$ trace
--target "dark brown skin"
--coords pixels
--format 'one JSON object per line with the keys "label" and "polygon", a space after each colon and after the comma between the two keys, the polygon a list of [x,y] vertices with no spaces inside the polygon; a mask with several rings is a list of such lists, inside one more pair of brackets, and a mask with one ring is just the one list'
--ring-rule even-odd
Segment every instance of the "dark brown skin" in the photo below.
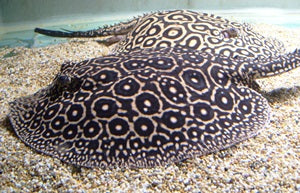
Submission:
{"label": "dark brown skin", "polygon": [[49,86],[30,96],[20,98],[10,103],[10,112],[9,117],[13,128],[18,137],[33,149],[58,158],[73,165],[89,167],[152,167],[171,163],[221,150],[254,136],[268,124],[270,115],[268,101],[257,92],[250,88],[254,79],[277,75],[300,66],[300,51],[267,59],[231,58],[224,56],[186,48],[175,47],[171,48],[146,49],[91,59],[77,63],[63,63],[61,71]]}

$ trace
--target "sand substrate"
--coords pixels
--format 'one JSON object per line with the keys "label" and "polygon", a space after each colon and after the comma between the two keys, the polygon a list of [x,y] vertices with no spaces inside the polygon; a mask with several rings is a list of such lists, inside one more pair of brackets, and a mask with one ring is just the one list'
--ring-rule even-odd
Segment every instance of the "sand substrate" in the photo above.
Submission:
{"label": "sand substrate", "polygon": [[[60,64],[66,61],[79,61],[89,58],[97,57],[108,53],[108,48],[91,41],[83,40],[74,40],[68,43],[39,48],[30,49],[21,47],[15,48],[0,48],[0,117],[1,121],[0,130],[0,192],[192,192],[300,192],[300,145],[299,141],[300,135],[300,68],[282,75],[258,81],[262,88],[262,93],[268,100],[272,108],[272,116],[270,125],[257,136],[223,151],[163,167],[158,167],[147,169],[98,169],[76,168],[57,159],[38,153],[24,144],[14,134],[10,125],[3,121],[8,113],[8,102],[17,97],[25,96],[33,93],[49,84],[60,69]],[[288,49],[300,48],[300,29],[294,30],[268,25],[255,25],[256,30],[267,36],[273,36],[283,41]]]}

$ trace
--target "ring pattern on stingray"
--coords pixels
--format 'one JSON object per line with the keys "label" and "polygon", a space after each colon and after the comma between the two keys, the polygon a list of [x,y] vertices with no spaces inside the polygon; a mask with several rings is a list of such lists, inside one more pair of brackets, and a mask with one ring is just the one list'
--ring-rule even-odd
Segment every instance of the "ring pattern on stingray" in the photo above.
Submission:
{"label": "ring pattern on stingray", "polygon": [[250,88],[252,79],[274,75],[299,66],[299,51],[278,57],[265,59],[235,59],[185,48],[167,48],[147,49],[92,59],[77,63],[66,63],[62,65],[61,71],[50,85],[31,96],[19,98],[10,103],[11,110],[9,117],[13,127],[19,138],[27,144],[38,151],[51,155],[71,164],[89,167],[149,167],[166,164],[198,155],[202,155],[226,148],[257,134],[259,130],[265,127],[269,120],[269,106],[265,98]]}
{"label": "ring pattern on stingray", "polygon": [[217,16],[182,10],[151,13],[127,22],[84,32],[66,32],[46,30],[38,28],[34,31],[47,35],[63,37],[79,37],[114,36],[104,41],[120,42],[115,47],[116,54],[92,59],[77,63],[64,63],[60,72],[49,86],[30,96],[17,99],[10,103],[11,111],[9,115],[10,121],[18,137],[28,145],[40,152],[51,155],[71,164],[89,167],[149,167],[171,163],[195,156],[199,156],[226,148],[255,135],[269,123],[269,106],[265,98],[255,91],[255,79],[275,75],[299,67],[299,50],[289,54],[284,54],[284,46],[278,41],[266,38],[255,32],[247,25],[229,21]]}
{"label": "ring pattern on stingray", "polygon": [[172,47],[181,46],[197,50],[208,52],[212,54],[221,54],[232,57],[245,57],[262,58],[274,56],[278,56],[285,53],[285,48],[282,42],[275,39],[265,37],[254,31],[249,24],[243,24],[226,19],[216,15],[184,10],[174,10],[170,11],[162,11],[146,14],[143,16],[135,18],[127,22],[122,22],[112,26],[108,26],[93,30],[85,31],[55,31],[36,28],[35,31],[42,34],[59,37],[91,37],[114,36],[105,40],[101,40],[98,42],[107,43],[114,43],[118,42],[113,49],[114,53],[126,52],[130,52],[137,49],[163,47]]}
{"label": "ring pattern on stingray", "polygon": [[285,50],[283,44],[275,39],[267,38],[252,30],[250,25],[230,21],[221,17],[210,14],[201,13],[184,10],[176,10],[174,11],[170,11],[153,13],[140,18],[135,26],[125,37],[120,43],[116,45],[115,52],[128,52],[136,49],[156,47],[168,47],[183,46],[188,48],[200,50],[215,54],[221,54],[232,57],[248,57],[261,58],[271,56],[278,56],[286,51]]}

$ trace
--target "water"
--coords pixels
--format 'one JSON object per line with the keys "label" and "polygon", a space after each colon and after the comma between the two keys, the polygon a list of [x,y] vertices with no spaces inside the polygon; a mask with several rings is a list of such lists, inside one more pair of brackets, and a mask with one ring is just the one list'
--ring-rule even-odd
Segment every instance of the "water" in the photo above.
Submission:
{"label": "water", "polygon": [[[30,48],[35,47],[41,47],[53,44],[62,43],[68,41],[68,38],[56,38],[38,34],[34,32],[34,29],[29,29],[31,30],[26,30],[10,32],[3,34],[0,38],[0,47],[7,47],[5,46],[11,47],[22,46]],[[66,29],[69,30],[82,30],[82,31],[91,29],[95,29],[101,26],[108,25],[118,22],[119,21],[112,20],[114,21],[109,21],[105,23],[101,22],[93,23],[81,24],[63,25],[46,27],[47,29],[58,30]]]}
{"label": "water", "polygon": [[[49,29],[58,30],[66,29],[69,30],[81,30],[83,31],[91,29],[95,29],[102,26],[106,25],[110,25],[121,21],[125,21],[138,15],[142,15],[142,12],[132,12],[127,14],[119,15],[109,15],[105,17],[95,16],[97,17],[83,17],[78,19],[66,18],[63,22],[59,21],[60,25],[57,25],[53,22],[49,22],[43,23],[43,26],[33,24],[32,29],[24,30],[19,30],[17,26],[14,30],[0,35],[0,47],[11,47],[22,46],[31,48],[32,47],[40,47],[52,44],[62,43],[68,41],[68,38],[57,38],[49,37],[42,35],[34,33],[33,28],[36,27],[41,27]],[[269,9],[265,8],[263,9],[248,9],[226,10],[201,10],[201,12],[213,13],[227,18],[231,20],[236,20],[241,22],[258,23],[264,23],[281,26],[287,28],[291,29],[300,28],[300,10],[293,10]]]}

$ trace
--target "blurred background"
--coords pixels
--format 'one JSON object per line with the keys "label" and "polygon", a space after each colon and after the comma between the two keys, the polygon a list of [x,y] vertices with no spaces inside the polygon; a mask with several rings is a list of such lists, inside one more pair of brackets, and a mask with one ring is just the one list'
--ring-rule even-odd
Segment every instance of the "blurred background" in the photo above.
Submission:
{"label": "blurred background", "polygon": [[40,27],[50,29],[84,30],[97,28],[106,24],[113,24],[121,21],[125,21],[136,16],[149,12],[160,10],[181,9],[188,9],[203,12],[212,13],[241,22],[273,24],[289,28],[300,28],[300,0],[227,0],[131,0],[39,0],[0,0],[0,47],[12,47],[16,46],[37,47],[59,42],[65,39],[55,40],[51,38],[33,33],[34,27]]}

